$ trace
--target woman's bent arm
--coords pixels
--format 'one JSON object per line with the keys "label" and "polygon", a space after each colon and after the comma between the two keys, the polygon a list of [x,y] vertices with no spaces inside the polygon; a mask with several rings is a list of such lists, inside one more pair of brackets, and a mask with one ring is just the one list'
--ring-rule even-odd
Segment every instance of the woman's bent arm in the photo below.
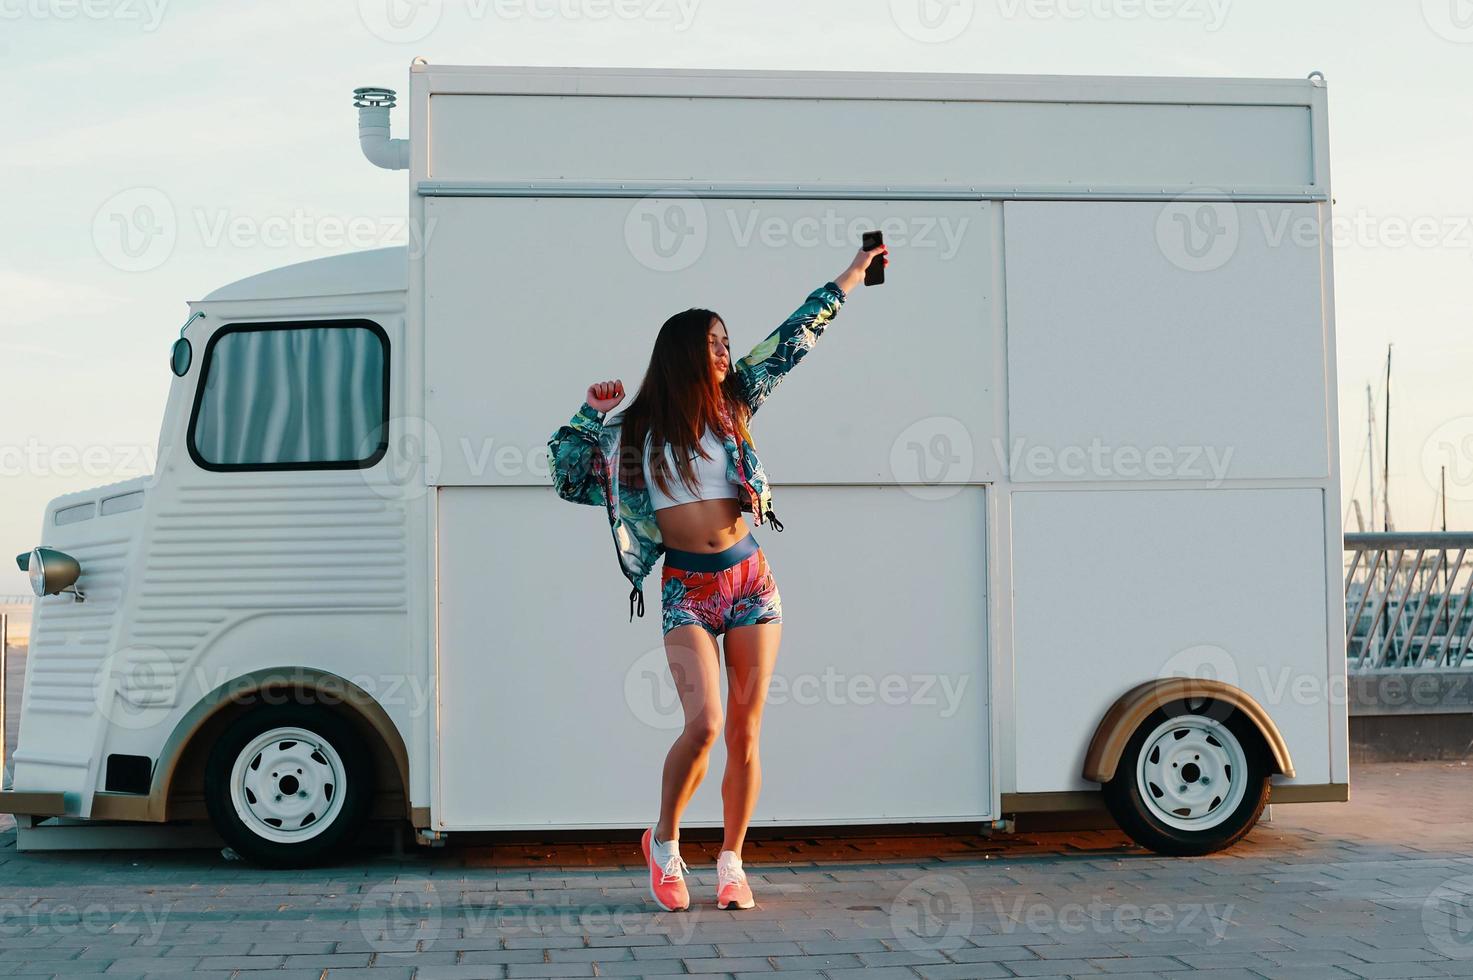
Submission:
{"label": "woman's bent arm", "polygon": [[572,502],[600,506],[606,505],[603,477],[607,474],[607,464],[600,442],[603,427],[601,413],[585,402],[567,424],[560,426],[548,441],[548,457],[555,490],[562,499]]}

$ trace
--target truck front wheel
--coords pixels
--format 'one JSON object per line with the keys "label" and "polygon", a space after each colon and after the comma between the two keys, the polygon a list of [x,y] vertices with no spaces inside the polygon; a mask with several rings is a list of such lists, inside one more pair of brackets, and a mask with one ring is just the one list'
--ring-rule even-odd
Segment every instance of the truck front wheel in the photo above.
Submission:
{"label": "truck front wheel", "polygon": [[1268,766],[1262,737],[1250,720],[1231,706],[1217,701],[1180,701],[1160,707],[1143,721],[1126,744],[1113,779],[1103,785],[1103,799],[1120,828],[1139,844],[1161,854],[1181,856],[1200,855],[1226,848],[1247,834],[1258,819],[1269,796]]}
{"label": "truck front wheel", "polygon": [[371,760],[362,739],[347,720],[325,708],[291,703],[258,707],[233,721],[212,748],[205,769],[204,792],[210,817],[219,835],[245,859],[270,867],[299,867],[322,861],[356,838],[365,824],[373,792]]}

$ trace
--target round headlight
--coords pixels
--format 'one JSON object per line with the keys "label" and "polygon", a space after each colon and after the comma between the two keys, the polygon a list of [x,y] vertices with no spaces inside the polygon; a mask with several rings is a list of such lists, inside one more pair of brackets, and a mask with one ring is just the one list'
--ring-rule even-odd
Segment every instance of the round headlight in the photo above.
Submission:
{"label": "round headlight", "polygon": [[36,596],[45,596],[45,579],[44,562],[39,548],[32,550],[28,564],[28,574],[31,587]]}
{"label": "round headlight", "polygon": [[32,588],[37,596],[55,595],[68,590],[77,582],[80,574],[80,563],[71,556],[51,548],[36,547],[29,558],[28,572]]}

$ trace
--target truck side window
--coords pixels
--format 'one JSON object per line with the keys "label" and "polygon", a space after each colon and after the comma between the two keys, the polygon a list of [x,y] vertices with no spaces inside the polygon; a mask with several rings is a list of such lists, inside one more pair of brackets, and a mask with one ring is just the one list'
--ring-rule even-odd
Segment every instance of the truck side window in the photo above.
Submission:
{"label": "truck side window", "polygon": [[255,470],[365,468],[379,461],[387,450],[388,390],[388,339],[381,327],[367,320],[228,325],[209,339],[188,433],[189,454],[200,467],[213,470]]}

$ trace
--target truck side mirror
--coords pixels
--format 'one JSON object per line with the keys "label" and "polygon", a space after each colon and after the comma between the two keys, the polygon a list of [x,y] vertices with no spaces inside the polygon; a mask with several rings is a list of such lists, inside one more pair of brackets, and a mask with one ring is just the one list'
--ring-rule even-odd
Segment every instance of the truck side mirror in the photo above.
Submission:
{"label": "truck side mirror", "polygon": [[170,362],[171,369],[177,377],[182,377],[187,373],[192,362],[192,347],[189,341],[184,336],[187,329],[195,320],[205,316],[204,311],[194,311],[180,329],[178,338],[171,347]]}
{"label": "truck side mirror", "polygon": [[188,339],[181,337],[174,342],[171,348],[170,363],[171,369],[176,376],[182,377],[187,373],[192,361],[192,347]]}

